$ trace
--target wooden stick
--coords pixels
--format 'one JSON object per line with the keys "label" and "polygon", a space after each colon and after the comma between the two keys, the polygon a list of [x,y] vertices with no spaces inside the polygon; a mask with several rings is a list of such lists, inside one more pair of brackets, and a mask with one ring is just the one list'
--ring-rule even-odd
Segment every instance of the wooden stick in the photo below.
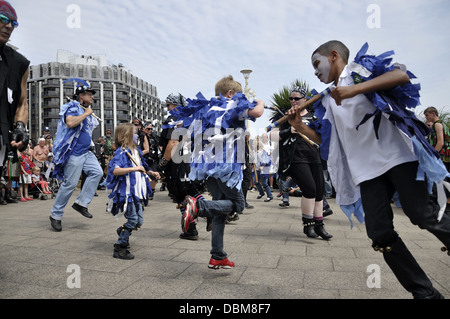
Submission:
{"label": "wooden stick", "polygon": [[[297,134],[301,136],[304,140],[308,142],[309,144],[318,148],[320,148],[320,146],[305,135],[297,131],[296,132]],[[265,107],[268,109],[274,110],[278,112],[284,117],[285,117],[285,115],[278,107],[274,106],[270,107]]]}
{"label": "wooden stick", "polygon": [[[95,114],[93,112],[92,116],[98,120],[98,121],[103,122],[103,120]],[[72,99],[67,96],[66,95],[66,98],[69,102],[74,101]],[[79,106],[85,110],[87,109],[87,108],[80,104]]]}
{"label": "wooden stick", "polygon": [[[103,122],[103,120],[94,113],[92,113],[92,116],[98,120],[98,121]],[[88,109],[80,104],[80,108],[81,106],[84,110]]]}
{"label": "wooden stick", "polygon": [[[330,87],[325,90],[319,94],[315,95],[314,97],[310,99],[304,104],[296,109],[296,111],[301,111],[314,104],[321,99],[327,95],[331,93],[331,92],[334,87]],[[275,122],[266,128],[267,133],[268,132],[286,122],[289,120],[289,116],[284,116],[284,117]]]}
{"label": "wooden stick", "polygon": [[[122,148],[122,149],[128,156],[136,166],[142,166],[144,165],[139,165],[135,158],[123,147]],[[152,181],[150,177],[147,173],[144,173],[144,177],[150,182]]]}

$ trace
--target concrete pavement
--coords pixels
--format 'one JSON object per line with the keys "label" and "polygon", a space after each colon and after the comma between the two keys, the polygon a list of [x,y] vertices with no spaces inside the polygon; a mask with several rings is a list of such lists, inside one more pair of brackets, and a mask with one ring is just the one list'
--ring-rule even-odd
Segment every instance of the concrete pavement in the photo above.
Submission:
{"label": "concrete pavement", "polygon": [[[381,254],[374,251],[366,235],[364,226],[355,221],[355,227],[351,230],[347,218],[336,206],[334,200],[329,201],[335,213],[325,219],[326,230],[334,236],[332,240],[310,239],[303,235],[299,198],[292,197],[290,208],[280,208],[278,199],[268,203],[256,199],[257,193],[248,192],[248,202],[256,208],[244,211],[239,220],[226,226],[225,237],[225,249],[236,266],[233,270],[208,270],[211,233],[206,232],[206,220],[199,219],[198,227],[200,237],[198,241],[180,240],[180,214],[165,192],[157,191],[154,199],[144,211],[144,225],[140,231],[133,233],[130,239],[131,251],[136,257],[130,261],[113,259],[113,245],[117,239],[116,229],[123,224],[124,219],[117,220],[105,212],[106,198],[104,191],[100,191],[89,208],[94,217],[91,221],[70,208],[79,192],[75,192],[65,211],[62,223],[63,231],[59,233],[53,231],[50,226],[49,213],[54,200],[30,202],[0,206],[0,298],[29,299],[185,299],[187,291],[198,299],[411,299],[411,295],[402,288],[384,261]],[[439,249],[443,246],[433,235],[412,225],[400,209],[395,208],[395,221],[396,229],[436,287],[446,298],[450,298],[450,257]]]}

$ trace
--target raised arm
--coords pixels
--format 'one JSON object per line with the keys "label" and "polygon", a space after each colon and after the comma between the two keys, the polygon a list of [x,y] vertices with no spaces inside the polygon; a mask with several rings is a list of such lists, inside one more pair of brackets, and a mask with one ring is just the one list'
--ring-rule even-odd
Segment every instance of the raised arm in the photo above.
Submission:
{"label": "raised arm", "polygon": [[399,69],[395,69],[368,81],[360,83],[350,86],[342,86],[338,87],[331,92],[331,96],[335,99],[337,105],[341,105],[342,100],[353,97],[359,94],[363,94],[371,92],[387,90],[394,88],[398,86],[407,84],[410,80],[406,72],[402,71]]}

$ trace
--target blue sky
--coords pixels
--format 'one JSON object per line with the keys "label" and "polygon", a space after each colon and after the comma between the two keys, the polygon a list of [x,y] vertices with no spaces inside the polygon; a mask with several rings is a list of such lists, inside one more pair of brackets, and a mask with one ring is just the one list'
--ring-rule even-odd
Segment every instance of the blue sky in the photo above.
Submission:
{"label": "blue sky", "polygon": [[[18,13],[20,26],[11,36],[11,43],[17,46],[33,65],[55,61],[58,48],[85,55],[106,54],[110,64],[123,64],[137,76],[157,86],[159,98],[164,99],[169,93],[178,92],[189,98],[201,92],[206,96],[213,96],[215,83],[224,76],[232,75],[244,85],[240,69],[252,68],[249,86],[256,92],[258,98],[270,105],[271,96],[298,78],[319,91],[326,87],[315,78],[310,61],[311,53],[321,44],[329,40],[341,40],[350,48],[352,60],[365,41],[370,44],[369,52],[377,55],[389,50],[396,50],[395,61],[405,64],[418,78],[416,82],[422,85],[422,106],[419,111],[430,105],[450,111],[448,91],[450,64],[450,0],[361,0],[314,0],[238,0],[136,0],[132,1],[106,0],[77,1],[73,0],[9,0]],[[75,22],[72,3],[80,8],[79,23],[72,29],[68,20]],[[269,122],[265,115],[257,122],[256,127],[265,127]]]}

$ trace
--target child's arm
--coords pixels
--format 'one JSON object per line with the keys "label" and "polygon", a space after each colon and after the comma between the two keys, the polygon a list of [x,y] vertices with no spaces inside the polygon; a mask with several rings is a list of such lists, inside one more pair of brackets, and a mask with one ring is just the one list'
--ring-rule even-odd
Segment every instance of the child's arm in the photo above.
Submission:
{"label": "child's arm", "polygon": [[407,84],[410,80],[406,72],[402,71],[399,69],[394,69],[371,80],[354,85],[350,86],[342,86],[338,87],[331,92],[331,96],[335,99],[337,105],[341,105],[342,100],[353,97],[359,94],[363,94],[371,92],[378,91],[388,90],[398,86]]}
{"label": "child's arm", "polygon": [[131,172],[136,172],[138,171],[142,173],[145,173],[145,168],[142,166],[135,166],[137,167],[132,167],[124,168],[116,167],[113,172],[113,175],[116,176],[125,175]]}
{"label": "child's arm", "polygon": [[161,177],[159,173],[160,172],[149,170],[147,173],[147,174],[152,176],[159,180],[160,178],[161,180]]}
{"label": "child's arm", "polygon": [[262,116],[264,112],[264,105],[265,105],[264,101],[260,100],[256,100],[257,104],[254,108],[249,110],[248,113],[248,115],[256,119]]}

